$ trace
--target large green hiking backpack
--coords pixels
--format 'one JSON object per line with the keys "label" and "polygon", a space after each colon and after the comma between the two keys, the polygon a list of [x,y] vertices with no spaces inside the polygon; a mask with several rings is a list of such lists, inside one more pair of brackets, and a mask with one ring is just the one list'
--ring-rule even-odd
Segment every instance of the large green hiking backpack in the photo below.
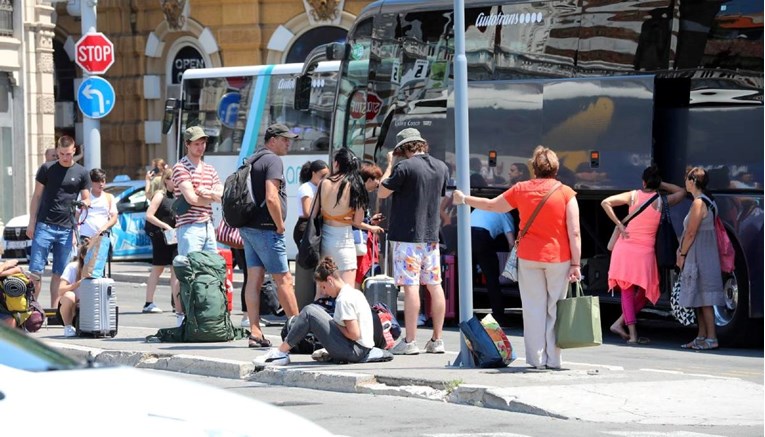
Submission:
{"label": "large green hiking backpack", "polygon": [[187,257],[177,256],[173,261],[173,267],[180,284],[180,296],[185,315],[185,319],[180,327],[160,329],[154,337],[163,342],[218,342],[244,338],[250,334],[246,331],[233,326],[227,306],[225,290],[225,276],[226,268],[224,259],[216,253],[207,251],[191,252]]}

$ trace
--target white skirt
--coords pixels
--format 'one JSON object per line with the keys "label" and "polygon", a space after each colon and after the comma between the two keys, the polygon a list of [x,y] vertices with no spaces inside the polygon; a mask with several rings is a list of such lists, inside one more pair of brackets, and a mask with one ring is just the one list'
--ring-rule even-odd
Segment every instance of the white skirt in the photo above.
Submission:
{"label": "white skirt", "polygon": [[321,249],[321,253],[322,257],[331,256],[340,271],[353,270],[357,269],[357,264],[356,251],[351,226],[343,226],[341,227],[324,224],[322,228]]}

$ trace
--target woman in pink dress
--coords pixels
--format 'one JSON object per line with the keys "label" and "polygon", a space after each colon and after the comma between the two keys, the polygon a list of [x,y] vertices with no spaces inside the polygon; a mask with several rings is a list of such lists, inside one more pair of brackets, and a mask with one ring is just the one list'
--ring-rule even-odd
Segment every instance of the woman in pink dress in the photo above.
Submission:
{"label": "woman in pink dress", "polygon": [[[657,166],[650,166],[642,174],[643,189],[630,191],[608,197],[601,204],[609,218],[615,223],[620,235],[612,251],[608,279],[609,290],[617,288],[621,291],[622,314],[609,329],[631,344],[646,344],[648,340],[637,335],[636,324],[636,315],[645,305],[648,300],[654,305],[659,297],[659,273],[655,253],[655,239],[661,215],[662,199],[658,197],[654,198],[658,190],[668,191],[667,204],[672,206],[680,202],[687,194],[683,188],[662,181]],[[614,212],[613,207],[628,204],[630,213],[638,209],[649,200],[650,205],[636,215],[624,226]]]}

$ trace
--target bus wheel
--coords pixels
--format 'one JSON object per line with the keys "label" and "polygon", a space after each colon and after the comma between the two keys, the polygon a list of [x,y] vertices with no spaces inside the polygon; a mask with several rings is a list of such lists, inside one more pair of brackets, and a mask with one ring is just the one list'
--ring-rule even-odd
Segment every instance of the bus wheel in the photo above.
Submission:
{"label": "bus wheel", "polygon": [[734,272],[723,275],[723,290],[725,305],[714,307],[715,321],[717,328],[717,335],[721,344],[728,346],[738,346],[745,345],[750,337],[747,332],[750,326],[749,311],[749,283],[745,265],[743,261],[743,255],[737,249],[736,256],[736,264]]}

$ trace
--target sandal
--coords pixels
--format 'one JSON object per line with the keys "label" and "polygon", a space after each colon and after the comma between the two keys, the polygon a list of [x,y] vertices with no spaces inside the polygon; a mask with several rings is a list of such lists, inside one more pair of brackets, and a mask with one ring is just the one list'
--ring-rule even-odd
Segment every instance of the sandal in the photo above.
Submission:
{"label": "sandal", "polygon": [[258,338],[251,335],[248,338],[248,346],[251,348],[267,348],[272,346],[271,342],[267,339],[265,337],[259,338]]}
{"label": "sandal", "polygon": [[696,347],[706,340],[706,337],[696,337],[695,339],[688,343],[679,346],[683,349],[696,349]]}
{"label": "sandal", "polygon": [[692,349],[697,350],[711,350],[719,348],[719,344],[716,338],[707,338],[702,341],[698,342],[696,345],[692,346]]}
{"label": "sandal", "polygon": [[629,345],[642,345],[649,344],[651,340],[645,337],[638,337],[635,341],[629,340],[627,340],[626,344]]}

